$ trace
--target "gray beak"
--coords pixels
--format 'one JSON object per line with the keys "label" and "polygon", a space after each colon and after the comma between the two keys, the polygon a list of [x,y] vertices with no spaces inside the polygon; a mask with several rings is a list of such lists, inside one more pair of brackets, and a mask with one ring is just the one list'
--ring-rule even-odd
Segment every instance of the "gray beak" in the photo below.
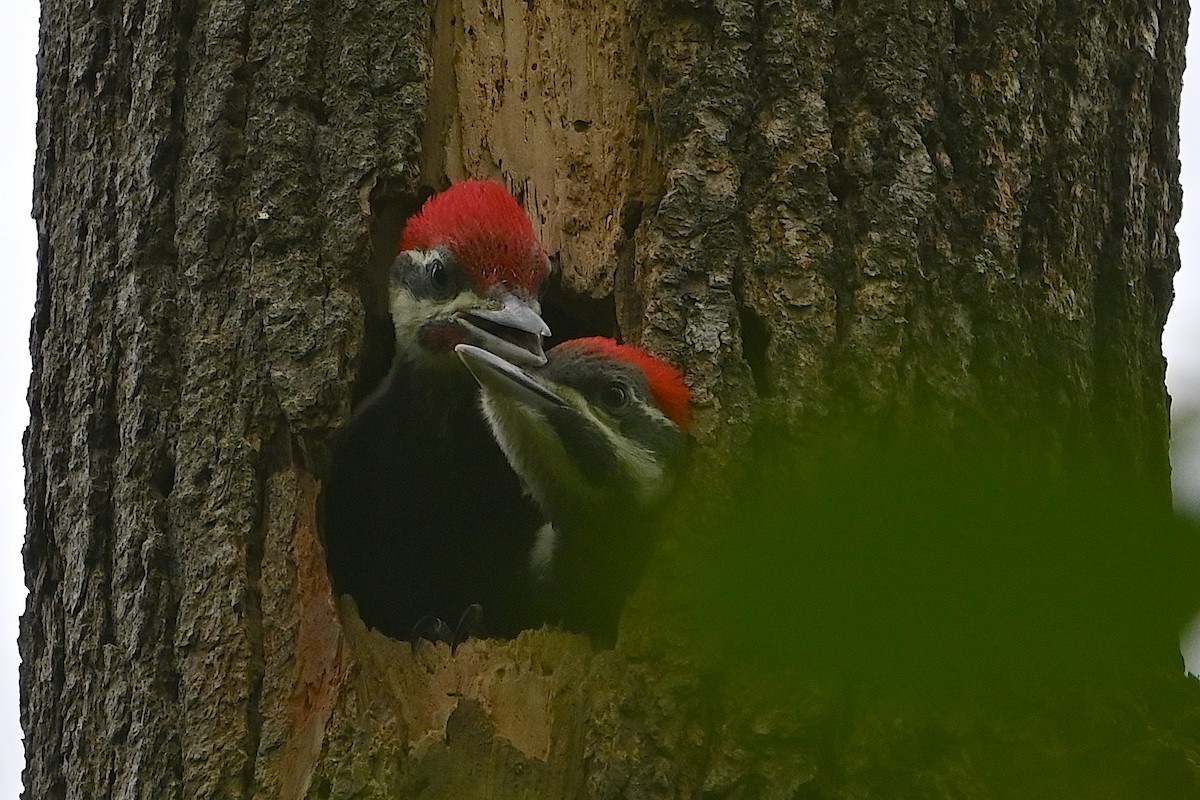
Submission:
{"label": "gray beak", "polygon": [[547,363],[541,340],[550,335],[550,329],[535,308],[507,292],[502,299],[502,306],[498,309],[476,309],[460,312],[456,317],[466,333],[468,344],[489,351],[514,364],[529,366],[538,366]]}
{"label": "gray beak", "polygon": [[531,407],[559,406],[564,407],[570,405],[551,388],[523,369],[487,350],[468,344],[457,344],[454,350],[483,389],[492,394],[507,397]]}

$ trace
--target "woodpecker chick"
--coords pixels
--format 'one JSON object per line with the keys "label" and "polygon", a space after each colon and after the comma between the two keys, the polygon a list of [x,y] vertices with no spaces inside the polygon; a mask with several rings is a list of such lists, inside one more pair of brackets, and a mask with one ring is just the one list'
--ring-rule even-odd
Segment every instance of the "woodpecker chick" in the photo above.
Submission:
{"label": "woodpecker chick", "polygon": [[390,274],[389,309],[395,329],[397,357],[427,366],[440,363],[457,367],[450,355],[455,344],[466,343],[487,349],[517,364],[537,365],[545,362],[541,339],[551,332],[541,317],[537,297],[539,285],[549,273],[549,262],[526,214],[503,187],[492,181],[464,181],[429,199],[418,214],[407,222]]}
{"label": "woodpecker chick", "polygon": [[529,564],[544,620],[612,642],[623,601],[637,584],[651,548],[654,518],[671,489],[690,444],[690,393],[679,371],[641,349],[598,337],[566,341],[550,351],[544,368],[522,368],[472,345],[459,345],[455,349],[481,386],[481,407],[502,450],[548,519],[530,552]]}
{"label": "woodpecker chick", "polygon": [[527,366],[545,363],[541,339],[550,333],[539,312],[538,291],[550,264],[526,214],[502,186],[488,181],[464,181],[433,197],[407,222],[389,278],[389,307],[396,338],[392,368],[380,387],[362,403],[337,436],[322,497],[322,521],[331,578],[338,593],[353,596],[364,623],[398,639],[461,639],[466,633],[451,626],[476,625],[481,635],[510,636],[521,627],[520,612],[508,587],[521,578],[539,516],[478,412],[475,383],[454,354],[454,346],[466,343]]}

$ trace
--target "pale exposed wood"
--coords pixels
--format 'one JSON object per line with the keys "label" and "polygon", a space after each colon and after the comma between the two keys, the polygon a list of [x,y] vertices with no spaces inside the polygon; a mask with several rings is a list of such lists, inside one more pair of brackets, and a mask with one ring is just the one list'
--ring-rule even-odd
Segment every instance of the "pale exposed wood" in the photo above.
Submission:
{"label": "pale exposed wood", "polygon": [[639,117],[638,58],[631,16],[637,5],[576,0],[542,3],[466,3],[446,0],[435,5],[431,49],[434,64],[428,120],[423,137],[422,171],[430,183],[470,176],[487,176],[505,180],[521,195],[549,251],[554,254],[570,286],[596,296],[612,294],[624,213],[632,202],[644,202],[656,188],[648,178],[647,119]]}

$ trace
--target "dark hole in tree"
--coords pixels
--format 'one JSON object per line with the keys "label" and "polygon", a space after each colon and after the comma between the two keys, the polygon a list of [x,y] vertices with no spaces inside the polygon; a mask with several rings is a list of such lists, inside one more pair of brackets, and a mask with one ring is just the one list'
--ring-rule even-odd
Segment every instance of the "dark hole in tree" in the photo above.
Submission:
{"label": "dark hole in tree", "polygon": [[615,301],[611,294],[598,298],[573,290],[564,284],[559,270],[555,270],[544,285],[541,299],[542,315],[552,333],[548,344],[553,345],[571,339],[592,336],[603,336],[619,339]]}
{"label": "dark hole in tree", "polygon": [[[407,616],[414,604],[433,603],[432,611],[460,637],[458,587],[451,587],[447,599],[426,590],[420,569],[399,575],[390,566],[418,563],[407,551],[402,531],[432,529],[445,523],[449,542],[459,542],[467,518],[476,519],[485,496],[498,497],[497,525],[507,525],[523,533],[536,531],[540,520],[514,474],[503,468],[503,456],[490,437],[461,436],[448,445],[455,468],[462,466],[466,474],[450,477],[442,452],[428,450],[431,441],[440,446],[439,435],[407,437],[414,429],[411,424],[398,426],[407,438],[399,439],[387,420],[398,419],[447,422],[447,431],[467,431],[467,421],[477,409],[472,398],[462,404],[448,403],[445,420],[426,420],[429,402],[423,399],[434,382],[406,384],[402,400],[391,394],[380,404],[362,405],[386,381],[396,350],[388,303],[389,273],[405,223],[433,192],[405,193],[383,189],[373,192],[370,251],[355,273],[364,308],[364,334],[351,401],[358,421],[334,433],[322,475],[324,487],[318,510],[330,577],[336,593],[353,597],[365,624],[395,638],[423,635]],[[556,271],[543,287],[541,312],[555,334],[546,346],[571,338],[618,334],[613,297],[595,298],[567,288]],[[488,551],[465,561],[460,585],[479,586],[491,594],[480,599],[485,620],[479,636],[507,638],[523,622],[521,600],[500,596],[486,572],[509,555]],[[429,571],[436,573],[446,554],[433,547]],[[473,500],[463,500],[456,480],[471,489]],[[527,545],[511,547],[522,564]],[[420,485],[421,497],[412,496],[414,479]],[[425,465],[429,471],[408,469],[410,463]],[[481,415],[475,421],[486,432]],[[399,468],[394,453],[402,453]],[[471,539],[466,548],[481,545]]]}
{"label": "dark hole in tree", "polygon": [[758,396],[769,397],[773,395],[769,372],[768,348],[770,341],[770,333],[762,319],[755,313],[744,305],[739,305],[739,315],[741,326],[742,349],[743,357],[750,369]]}
{"label": "dark hole in tree", "polygon": [[352,403],[355,407],[378,386],[389,370],[394,353],[394,334],[388,307],[388,271],[394,259],[405,221],[434,193],[434,188],[424,187],[415,195],[394,193],[385,186],[377,188],[372,194],[371,253],[369,261],[362,266],[358,274],[358,281],[365,312],[363,345],[360,352],[357,377],[352,390]]}

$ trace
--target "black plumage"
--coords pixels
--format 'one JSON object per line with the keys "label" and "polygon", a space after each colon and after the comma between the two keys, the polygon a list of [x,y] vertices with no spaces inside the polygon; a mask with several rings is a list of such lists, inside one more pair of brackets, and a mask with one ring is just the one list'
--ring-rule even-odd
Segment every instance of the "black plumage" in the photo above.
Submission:
{"label": "black plumage", "polygon": [[389,310],[396,338],[393,365],[381,388],[363,403],[336,437],[321,500],[322,529],[334,591],[352,596],[365,623],[393,637],[461,640],[465,635],[512,636],[525,621],[525,559],[540,519],[480,415],[476,385],[454,354],[453,347],[467,342],[521,363],[543,364],[542,338],[551,333],[538,312],[537,292],[551,266],[526,214],[505,188],[494,182],[468,180],[432,197],[406,224],[389,276]]}
{"label": "black plumage", "polygon": [[501,447],[549,522],[540,528],[529,555],[530,587],[538,619],[589,635],[605,645],[614,642],[622,606],[640,580],[655,541],[658,517],[691,445],[686,429],[690,420],[690,394],[679,371],[640,349],[600,338],[567,341],[548,353],[548,361],[543,367],[521,368],[469,344],[456,349],[483,389],[483,411]]}
{"label": "black plumage", "polygon": [[484,611],[476,635],[508,638],[529,624],[527,560],[541,516],[496,444],[478,409],[476,386],[465,369],[426,370],[400,360],[379,393],[367,400],[336,438],[330,471],[322,495],[322,519],[330,572],[336,592],[352,596],[365,623],[394,638],[412,639],[415,625],[426,616],[442,619],[453,628],[469,605],[478,604]]}

